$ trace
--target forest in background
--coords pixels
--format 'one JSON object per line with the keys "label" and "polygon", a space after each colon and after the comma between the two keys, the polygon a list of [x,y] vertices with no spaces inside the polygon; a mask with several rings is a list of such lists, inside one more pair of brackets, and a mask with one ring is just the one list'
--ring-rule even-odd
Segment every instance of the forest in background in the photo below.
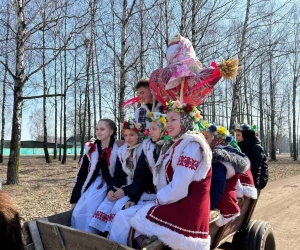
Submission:
{"label": "forest in background", "polygon": [[[234,57],[239,59],[241,69],[236,79],[229,81],[220,81],[205,101],[200,107],[205,119],[228,127],[235,122],[256,124],[263,145],[272,160],[276,160],[276,151],[289,152],[295,160],[298,156],[299,146],[300,104],[299,97],[300,51],[300,8],[296,0],[200,0],[80,0],[76,1],[64,0],[3,0],[0,4],[0,72],[1,128],[0,161],[3,161],[3,153],[4,138],[11,139],[7,178],[8,185],[18,183],[22,115],[27,118],[27,122],[32,138],[44,140],[45,161],[49,162],[54,158],[66,163],[67,138],[74,136],[75,144],[81,142],[81,154],[86,139],[94,136],[94,128],[99,118],[111,118],[118,124],[126,117],[132,116],[133,108],[121,109],[122,103],[135,95],[133,88],[138,79],[150,76],[152,71],[165,65],[164,55],[168,41],[177,33],[190,39],[203,66],[208,67],[211,62]],[[48,154],[47,142],[51,139],[56,145],[63,143],[64,147],[54,151],[53,157]],[[74,160],[78,158],[75,150]]]}

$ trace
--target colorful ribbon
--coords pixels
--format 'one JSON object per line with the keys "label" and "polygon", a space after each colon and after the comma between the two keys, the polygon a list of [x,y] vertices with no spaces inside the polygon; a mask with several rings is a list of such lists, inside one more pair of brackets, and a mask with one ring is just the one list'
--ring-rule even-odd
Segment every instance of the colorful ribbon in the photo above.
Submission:
{"label": "colorful ribbon", "polygon": [[140,98],[139,97],[136,97],[132,98],[126,101],[122,104],[122,108],[124,108],[128,105],[134,106],[135,103],[139,102]]}
{"label": "colorful ribbon", "polygon": [[215,68],[214,69],[212,73],[212,77],[209,78],[201,82],[194,86],[192,90],[198,89],[198,88],[211,81],[215,79],[216,78],[221,77],[221,74],[218,68],[217,69],[217,65],[216,62],[212,62],[211,65],[211,67]]}

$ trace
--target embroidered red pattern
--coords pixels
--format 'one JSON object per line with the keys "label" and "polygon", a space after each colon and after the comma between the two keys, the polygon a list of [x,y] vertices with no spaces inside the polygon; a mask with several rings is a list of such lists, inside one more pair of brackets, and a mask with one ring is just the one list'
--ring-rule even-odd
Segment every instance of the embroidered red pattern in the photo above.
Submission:
{"label": "embroidered red pattern", "polygon": [[109,214],[109,215],[104,213],[100,211],[96,211],[93,217],[100,220],[104,222],[112,221],[115,216],[115,214]]}
{"label": "embroidered red pattern", "polygon": [[199,161],[193,159],[193,158],[186,156],[181,155],[178,163],[179,166],[184,166],[184,167],[192,169],[192,170],[196,170],[199,164]]}

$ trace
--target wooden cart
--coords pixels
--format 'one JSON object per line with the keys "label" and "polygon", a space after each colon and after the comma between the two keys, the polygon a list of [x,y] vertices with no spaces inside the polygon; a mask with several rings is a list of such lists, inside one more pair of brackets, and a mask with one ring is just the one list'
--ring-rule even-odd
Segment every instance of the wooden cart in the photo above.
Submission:
{"label": "wooden cart", "polygon": [[[72,211],[68,211],[63,213],[32,221],[26,222],[23,227],[25,250],[95,250],[99,249],[106,250],[112,250],[116,249],[121,250],[128,250],[132,248],[118,244],[100,236],[95,235],[71,228],[70,225]],[[275,240],[272,228],[269,222],[256,220],[250,221],[252,215],[257,201],[247,198],[239,201],[239,205],[241,209],[241,215],[231,222],[222,227],[218,227],[215,223],[217,216],[211,218],[210,226],[211,246],[211,250],[220,247],[224,249],[253,250],[275,250]],[[158,239],[144,248],[146,250],[159,250],[163,249],[163,245]],[[226,242],[232,237],[232,243]]]}

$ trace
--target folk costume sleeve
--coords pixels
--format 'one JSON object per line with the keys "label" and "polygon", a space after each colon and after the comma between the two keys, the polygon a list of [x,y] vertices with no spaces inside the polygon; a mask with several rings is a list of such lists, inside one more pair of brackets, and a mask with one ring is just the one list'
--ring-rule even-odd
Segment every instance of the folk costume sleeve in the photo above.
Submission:
{"label": "folk costume sleeve", "polygon": [[71,204],[76,203],[77,203],[80,198],[81,194],[81,191],[88,174],[89,160],[86,154],[83,157],[83,158],[79,171],[77,175],[77,180],[71,194],[70,202]]}
{"label": "folk costume sleeve", "polygon": [[226,185],[226,168],[222,163],[218,162],[212,164],[212,176],[210,194],[210,200],[211,204],[210,208],[211,210],[215,209],[222,196],[223,193]]}
{"label": "folk costume sleeve", "polygon": [[121,162],[120,161],[118,156],[116,164],[114,176],[108,189],[108,192],[112,190],[115,191],[114,186],[119,188],[124,185],[126,184],[126,178],[127,176],[125,172],[123,171]]}
{"label": "folk costume sleeve", "polygon": [[[199,143],[194,142],[190,142],[184,149],[180,157],[174,172],[172,181],[157,193],[157,202],[161,205],[174,203],[178,201],[187,196],[188,192],[189,186],[193,179],[193,176],[200,163],[202,159],[202,155]],[[173,168],[169,163],[167,168]],[[168,169],[165,171],[169,171]]]}

